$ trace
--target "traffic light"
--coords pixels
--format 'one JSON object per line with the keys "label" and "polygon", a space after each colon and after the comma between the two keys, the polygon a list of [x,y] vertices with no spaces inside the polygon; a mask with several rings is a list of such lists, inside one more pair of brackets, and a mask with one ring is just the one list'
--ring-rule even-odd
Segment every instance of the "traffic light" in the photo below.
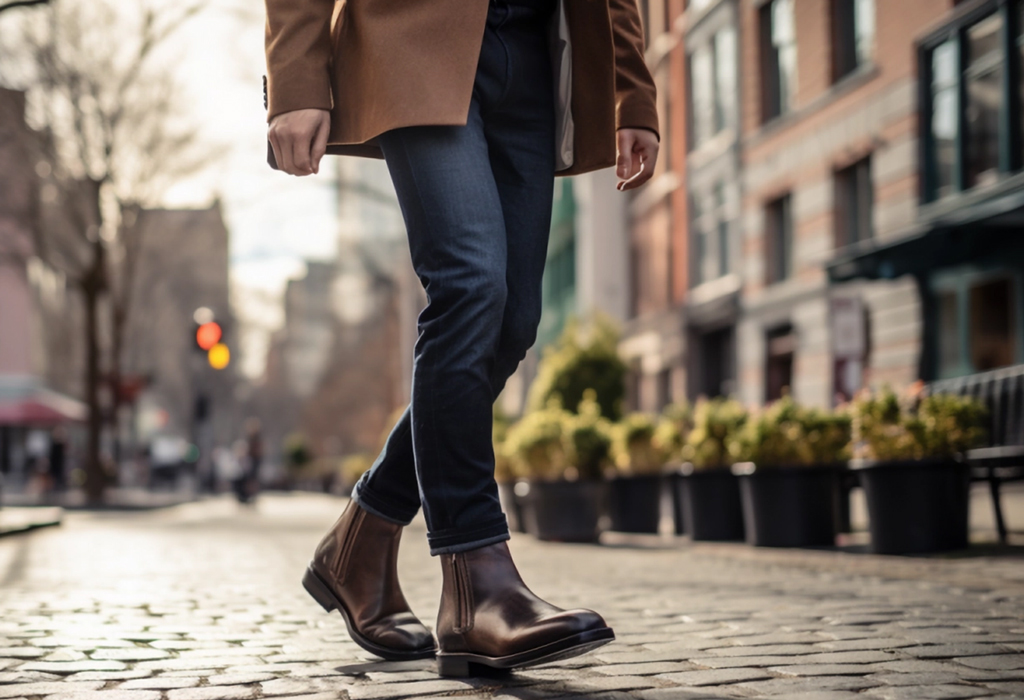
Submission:
{"label": "traffic light", "polygon": [[216,370],[221,370],[227,367],[230,362],[230,351],[227,345],[223,342],[223,327],[215,320],[213,311],[206,307],[201,307],[194,312],[193,340],[195,349],[206,353],[209,365]]}
{"label": "traffic light", "polygon": [[216,345],[220,343],[223,333],[222,329],[216,321],[212,321],[199,325],[196,330],[196,344],[201,350],[208,351]]}

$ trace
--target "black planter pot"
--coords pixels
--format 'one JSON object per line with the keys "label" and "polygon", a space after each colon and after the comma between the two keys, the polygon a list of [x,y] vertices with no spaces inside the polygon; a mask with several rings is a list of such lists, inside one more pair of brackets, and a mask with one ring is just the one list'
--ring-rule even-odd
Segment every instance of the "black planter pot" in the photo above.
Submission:
{"label": "black planter pot", "polygon": [[522,508],[520,499],[516,494],[516,489],[519,484],[525,482],[507,482],[498,484],[499,496],[502,509],[507,518],[510,531],[515,532],[525,532],[523,525]]}
{"label": "black planter pot", "polygon": [[683,492],[683,480],[686,478],[680,473],[676,472],[669,475],[669,482],[672,504],[674,531],[676,535],[682,535],[687,532],[686,528],[685,507]]}
{"label": "black planter pot", "polygon": [[607,483],[600,481],[532,481],[526,494],[521,497],[522,508],[521,513],[526,532],[542,540],[573,542],[596,542],[600,533],[599,522],[605,509],[607,494]]}
{"label": "black planter pot", "polygon": [[835,466],[807,466],[758,468],[750,462],[735,465],[734,470],[739,476],[745,527],[746,542],[751,545],[770,547],[798,547],[831,546],[835,543],[837,502],[839,498],[839,469]]}
{"label": "black planter pot", "polygon": [[738,479],[729,468],[697,470],[685,464],[682,477],[676,482],[679,486],[683,517],[686,531],[694,541],[735,541],[744,539],[743,517]]}
{"label": "black planter pot", "polygon": [[864,462],[854,465],[860,475],[867,505],[872,552],[884,554],[904,554],[943,551],[966,548],[968,544],[968,512],[970,481],[969,466],[954,460],[925,460],[892,462]]}
{"label": "black planter pot", "polygon": [[608,486],[608,511],[610,518],[610,529],[614,531],[633,533],[658,533],[661,514],[661,501],[664,479],[661,475],[638,475],[618,477],[610,480]]}

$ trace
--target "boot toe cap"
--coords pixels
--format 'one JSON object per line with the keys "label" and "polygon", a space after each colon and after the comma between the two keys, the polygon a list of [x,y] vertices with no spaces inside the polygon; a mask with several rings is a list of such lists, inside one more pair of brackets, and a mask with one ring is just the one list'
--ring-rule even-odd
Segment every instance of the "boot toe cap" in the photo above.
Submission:
{"label": "boot toe cap", "polygon": [[415,617],[402,615],[384,621],[374,629],[368,631],[377,643],[389,648],[402,651],[415,651],[433,648],[435,645],[432,633]]}

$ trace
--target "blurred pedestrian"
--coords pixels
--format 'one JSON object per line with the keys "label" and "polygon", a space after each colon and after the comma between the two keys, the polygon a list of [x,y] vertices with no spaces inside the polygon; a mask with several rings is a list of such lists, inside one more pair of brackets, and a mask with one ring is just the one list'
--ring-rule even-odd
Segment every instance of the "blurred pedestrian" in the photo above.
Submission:
{"label": "blurred pedestrian", "polygon": [[[413,264],[427,292],[428,305],[419,318],[411,402],[373,466],[357,483],[351,503],[318,547],[303,583],[327,610],[340,610],[357,644],[387,659],[437,658],[441,675],[469,675],[472,664],[501,668],[528,666],[582,654],[615,638],[599,614],[586,610],[564,611],[539,599],[523,583],[508,553],[508,524],[498,501],[491,436],[493,402],[536,337],[556,171],[571,175],[617,164],[618,190],[635,189],[651,178],[658,153],[658,124],[654,85],[644,61],[644,39],[636,0],[371,0],[343,3],[332,26],[333,3],[322,0],[267,0],[268,128],[274,163],[290,175],[316,174],[329,143],[335,153],[384,156],[405,218]],[[408,608],[396,577],[399,534],[423,505],[431,552],[441,558],[444,584],[437,626],[438,643]]]}

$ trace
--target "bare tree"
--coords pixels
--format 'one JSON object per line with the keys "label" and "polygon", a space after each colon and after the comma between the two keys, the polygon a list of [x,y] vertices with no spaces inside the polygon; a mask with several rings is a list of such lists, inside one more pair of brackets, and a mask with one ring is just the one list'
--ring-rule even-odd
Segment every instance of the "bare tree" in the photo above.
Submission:
{"label": "bare tree", "polygon": [[[180,95],[166,52],[168,40],[203,8],[204,2],[150,4],[140,0],[132,6],[112,0],[53,0],[48,8],[24,19],[12,40],[0,41],[0,68],[28,90],[30,123],[39,132],[34,144],[44,179],[34,253],[66,274],[69,286],[78,291],[84,307],[84,397],[89,409],[85,489],[90,502],[102,501],[106,477],[100,447],[106,407],[116,416],[124,336],[144,228],[137,225],[139,209],[157,202],[168,186],[208,164],[212,152],[199,146],[196,129],[180,113]],[[102,399],[103,386],[111,387],[107,402]]]}

